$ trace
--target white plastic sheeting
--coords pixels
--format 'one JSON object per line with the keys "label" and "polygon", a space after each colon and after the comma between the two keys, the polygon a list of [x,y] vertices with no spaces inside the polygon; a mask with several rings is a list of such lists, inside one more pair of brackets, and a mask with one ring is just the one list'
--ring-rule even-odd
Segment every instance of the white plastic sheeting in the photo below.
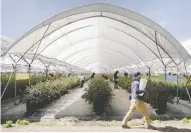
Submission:
{"label": "white plastic sheeting", "polygon": [[130,69],[130,71],[134,71],[138,69],[146,72],[150,67],[154,70],[152,66],[154,61],[158,62],[157,69],[161,66],[172,64],[175,66],[185,63],[191,65],[190,56],[186,50],[181,46],[179,42],[166,31],[158,25],[150,20],[134,12],[122,8],[107,4],[93,4],[91,5],[84,6],[67,11],[57,15],[43,22],[32,29],[16,41],[2,54],[14,54],[21,55],[21,57],[32,57],[32,62],[36,59],[46,58],[48,60],[54,59],[63,62],[88,70],[96,72],[107,72],[119,69]]}
{"label": "white plastic sheeting", "polygon": [[[11,72],[15,71],[13,67],[17,66],[16,69],[17,72],[29,72],[29,64],[31,64],[30,67],[30,72],[35,73],[45,73],[46,69],[47,66],[48,68],[48,72],[51,73],[64,73],[62,72],[68,73],[72,71],[74,71],[77,73],[83,72],[85,70],[83,70],[71,65],[64,62],[61,62],[55,59],[45,58],[47,57],[38,56],[32,63],[33,55],[28,55],[26,59],[26,57],[23,57],[21,58],[22,55],[18,54],[15,55],[7,54],[6,55],[1,57],[0,60],[0,72]],[[1,36],[1,52],[5,51],[5,50],[15,41],[5,36]]]}
{"label": "white plastic sheeting", "polygon": [[187,51],[191,56],[191,39],[189,39],[185,41],[180,44],[187,50]]}
{"label": "white plastic sheeting", "polygon": [[14,40],[11,39],[7,37],[1,35],[1,53],[3,53],[7,48],[11,46],[12,43],[13,45]]}

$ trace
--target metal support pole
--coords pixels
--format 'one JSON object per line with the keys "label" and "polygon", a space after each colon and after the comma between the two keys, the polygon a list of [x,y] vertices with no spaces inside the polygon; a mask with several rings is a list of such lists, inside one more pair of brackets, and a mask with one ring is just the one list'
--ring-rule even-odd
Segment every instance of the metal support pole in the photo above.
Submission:
{"label": "metal support pole", "polygon": [[178,77],[178,64],[177,66],[177,103],[179,103],[179,97],[178,99],[179,93],[178,82],[179,82]]}
{"label": "metal support pole", "polygon": [[17,95],[17,87],[16,74],[17,65],[14,66],[13,64],[14,75],[14,79],[15,89],[15,99]]}
{"label": "metal support pole", "polygon": [[185,69],[186,72],[186,75],[188,75],[188,74],[185,62],[183,60]]}
{"label": "metal support pole", "polygon": [[48,77],[48,66],[44,66],[46,67],[45,70],[46,76],[46,80]]}
{"label": "metal support pole", "polygon": [[30,80],[31,76],[31,63],[30,63],[26,60],[24,56],[22,57],[17,56],[19,55],[15,55],[20,58],[28,64],[28,68],[29,80],[29,88],[31,88],[31,84]]}
{"label": "metal support pole", "polygon": [[46,78],[47,80],[48,77],[48,69],[51,63],[52,63],[51,61],[48,65],[44,65],[46,64],[41,60],[39,58],[40,63],[41,61],[45,68]]}
{"label": "metal support pole", "polygon": [[189,92],[187,88],[187,84],[189,83],[191,77],[190,75],[185,86],[185,88],[187,92],[188,96],[190,100],[190,104],[191,102],[191,97]]}
{"label": "metal support pole", "polygon": [[29,88],[31,88],[31,64],[28,64],[29,70],[28,68],[29,78]]}
{"label": "metal support pole", "polygon": [[166,64],[165,67],[165,81],[167,80],[166,73],[167,75],[166,70]]}
{"label": "metal support pole", "polygon": [[13,77],[14,75],[13,79],[14,77],[15,90],[15,97],[16,99],[17,91],[17,84],[16,77],[17,65],[18,61],[16,62],[10,54],[9,56],[15,64],[14,66],[12,63],[13,69]]}
{"label": "metal support pole", "polygon": [[149,79],[150,81],[151,71],[150,73],[151,68],[149,67],[148,66],[149,72]]}
{"label": "metal support pole", "polygon": [[187,88],[186,86],[186,89],[188,96],[190,100],[190,104],[191,102],[191,97]]}
{"label": "metal support pole", "polygon": [[3,92],[1,96],[1,100],[4,94],[7,89],[12,77],[14,76],[14,72],[12,72],[11,76],[10,76],[8,81]]}

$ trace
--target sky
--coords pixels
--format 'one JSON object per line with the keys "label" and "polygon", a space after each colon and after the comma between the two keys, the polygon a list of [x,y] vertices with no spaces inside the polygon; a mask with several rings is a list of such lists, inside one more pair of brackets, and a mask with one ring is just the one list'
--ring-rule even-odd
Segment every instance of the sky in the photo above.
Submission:
{"label": "sky", "polygon": [[96,3],[107,3],[122,7],[136,12],[150,19],[159,24],[175,37],[179,42],[185,41],[191,38],[191,10],[190,6],[191,4],[191,0],[1,0],[1,34],[8,37],[13,39],[17,39],[23,35],[26,32],[43,21],[57,14],[76,7],[89,4]]}

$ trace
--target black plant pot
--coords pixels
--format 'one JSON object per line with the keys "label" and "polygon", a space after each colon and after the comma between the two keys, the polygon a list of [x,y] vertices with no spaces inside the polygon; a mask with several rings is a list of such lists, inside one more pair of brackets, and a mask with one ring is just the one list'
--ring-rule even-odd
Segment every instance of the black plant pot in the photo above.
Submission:
{"label": "black plant pot", "polygon": [[157,108],[156,102],[151,102],[151,106],[155,109]]}
{"label": "black plant pot", "polygon": [[105,104],[100,102],[98,103],[94,103],[93,108],[94,106],[94,112],[98,115],[100,115],[104,113],[105,111],[105,105],[104,107]]}
{"label": "black plant pot", "polygon": [[158,113],[156,114],[165,114],[167,109],[167,100],[165,99],[158,99],[157,103],[158,107],[158,112],[157,110]]}
{"label": "black plant pot", "polygon": [[31,112],[37,109],[37,107],[35,103],[32,103],[28,100],[26,103],[27,112]]}

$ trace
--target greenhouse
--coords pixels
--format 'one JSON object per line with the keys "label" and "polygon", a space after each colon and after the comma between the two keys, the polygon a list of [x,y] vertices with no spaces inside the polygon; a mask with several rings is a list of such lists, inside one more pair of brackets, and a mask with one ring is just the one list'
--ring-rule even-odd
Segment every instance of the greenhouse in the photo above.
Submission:
{"label": "greenhouse", "polygon": [[[52,17],[44,21],[30,30],[15,41],[6,38],[2,38],[2,42],[1,59],[1,77],[5,77],[1,97],[2,98],[6,91],[10,82],[15,94],[7,92],[6,96],[16,97],[19,86],[22,82],[12,77],[16,74],[27,74],[27,79],[22,86],[27,85],[31,88],[28,99],[33,102],[27,104],[27,110],[31,110],[38,109],[67,93],[69,89],[77,87],[80,83],[75,79],[68,79],[70,74],[77,76],[84,75],[89,76],[86,81],[90,79],[90,74],[95,73],[98,75],[103,74],[110,75],[111,84],[113,79],[112,77],[115,71],[119,71],[121,75],[125,72],[129,74],[139,71],[150,80],[150,76],[160,75],[157,82],[153,80],[151,87],[156,89],[150,90],[150,101],[154,100],[162,95],[176,97],[178,103],[178,97],[186,98],[187,101],[191,101],[189,93],[191,90],[190,78],[191,66],[191,57],[189,53],[190,49],[186,50],[174,37],[163,28],[151,20],[141,15],[127,9],[108,4],[94,4],[83,6],[66,11]],[[119,86],[125,90],[129,91],[131,79],[126,79],[123,76],[119,81]],[[175,83],[166,84],[167,76],[171,72],[177,79]],[[180,75],[186,76],[185,80],[177,80]],[[62,75],[68,78],[58,79],[59,75]],[[47,79],[50,80],[55,77],[55,81],[45,82]],[[180,87],[182,90],[181,97],[179,91]],[[10,44],[7,49],[5,45]],[[102,79],[98,79],[98,81],[102,82]],[[52,74],[51,78],[48,77]],[[154,79],[157,77],[151,77]]]}
{"label": "greenhouse", "polygon": [[[17,55],[18,58],[15,63],[17,63],[22,59],[26,58],[32,60],[28,63],[32,65],[35,60],[43,60],[49,62],[54,62],[57,66],[57,61],[63,65],[68,64],[91,71],[100,73],[105,72],[110,72],[116,69],[119,69],[133,71],[137,68],[147,72],[149,67],[152,70],[164,70],[165,67],[169,69],[169,66],[180,67],[185,71],[184,65],[190,65],[190,56],[187,51],[183,48],[179,42],[160,26],[148,19],[132,11],[111,5],[105,4],[94,4],[77,8],[64,12],[52,17],[36,26],[13,43],[7,50],[2,53],[2,56],[6,55],[13,56]],[[152,66],[157,63],[161,65]]]}

